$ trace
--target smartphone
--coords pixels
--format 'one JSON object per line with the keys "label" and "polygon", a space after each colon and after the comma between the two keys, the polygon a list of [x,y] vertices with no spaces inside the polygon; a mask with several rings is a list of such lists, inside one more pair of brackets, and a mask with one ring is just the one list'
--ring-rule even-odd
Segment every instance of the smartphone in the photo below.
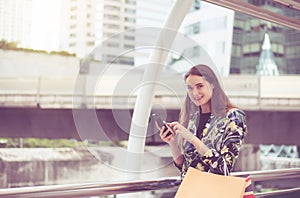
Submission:
{"label": "smartphone", "polygon": [[152,118],[156,121],[159,127],[160,128],[164,126],[165,126],[164,132],[168,129],[172,130],[168,132],[167,135],[168,136],[174,134],[173,130],[169,127],[168,127],[164,124],[162,119],[157,115],[156,114],[152,114]]}

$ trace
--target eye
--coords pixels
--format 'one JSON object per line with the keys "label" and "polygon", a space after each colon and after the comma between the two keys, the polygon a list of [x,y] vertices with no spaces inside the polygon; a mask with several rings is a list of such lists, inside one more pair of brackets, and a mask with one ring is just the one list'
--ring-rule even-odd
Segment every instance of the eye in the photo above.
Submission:
{"label": "eye", "polygon": [[198,89],[202,88],[204,85],[202,84],[197,84],[196,87]]}
{"label": "eye", "polygon": [[194,89],[190,86],[187,86],[188,91],[192,91]]}

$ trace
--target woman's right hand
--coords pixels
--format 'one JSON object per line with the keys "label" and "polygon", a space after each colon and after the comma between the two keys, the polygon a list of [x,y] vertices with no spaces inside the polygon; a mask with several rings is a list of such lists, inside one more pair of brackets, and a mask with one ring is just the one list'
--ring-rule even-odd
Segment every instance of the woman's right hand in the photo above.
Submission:
{"label": "woman's right hand", "polygon": [[[160,136],[163,141],[169,144],[173,142],[175,139],[175,135],[172,129],[168,124],[169,123],[164,122],[165,125],[159,129],[160,131]],[[167,126],[167,130],[166,128]]]}

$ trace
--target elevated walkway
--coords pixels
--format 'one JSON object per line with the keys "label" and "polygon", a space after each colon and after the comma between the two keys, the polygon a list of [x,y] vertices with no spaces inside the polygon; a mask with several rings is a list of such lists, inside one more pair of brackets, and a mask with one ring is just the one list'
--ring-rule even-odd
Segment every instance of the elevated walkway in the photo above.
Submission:
{"label": "elevated walkway", "polygon": [[[81,76],[77,78],[73,77],[10,78],[0,78],[0,106],[5,107],[28,107],[55,108],[70,109],[83,107],[101,109],[133,109],[137,95],[134,91],[140,82],[142,71],[123,77],[129,70],[124,69],[123,72],[116,75],[108,76],[97,84],[92,86],[96,79],[92,77]],[[223,79],[224,89],[228,95],[235,104],[246,110],[283,110],[300,111],[300,76],[266,76],[232,75]],[[162,106],[168,109],[178,109],[181,105],[186,92],[181,75],[170,75],[158,82],[154,103]],[[82,92],[74,91],[76,83],[81,83],[83,87]]]}

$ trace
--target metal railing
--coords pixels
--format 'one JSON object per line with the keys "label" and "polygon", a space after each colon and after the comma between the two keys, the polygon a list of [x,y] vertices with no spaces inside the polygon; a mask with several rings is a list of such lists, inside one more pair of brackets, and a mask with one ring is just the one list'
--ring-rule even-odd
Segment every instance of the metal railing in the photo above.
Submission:
{"label": "metal railing", "polygon": [[[176,191],[181,181],[179,177],[170,177],[166,178],[162,178],[154,180],[145,180],[129,181],[109,183],[103,183],[99,182],[76,184],[55,185],[45,186],[26,187],[14,188],[0,189],[0,197],[11,198],[13,197],[16,198],[20,197],[25,198],[34,198],[53,197],[57,198],[62,197],[87,197],[96,196],[117,195],[125,193],[131,193],[151,191],[165,190],[167,189],[174,192]],[[295,168],[291,169],[266,170],[260,171],[236,172],[231,173],[234,176],[241,176],[245,175],[250,174],[253,183],[260,181],[274,180],[285,179],[291,179],[300,178],[300,168]],[[258,193],[254,194],[256,198],[267,197],[278,195],[283,195],[289,193],[300,193],[300,187],[295,187],[297,188],[282,189],[270,192]]]}

